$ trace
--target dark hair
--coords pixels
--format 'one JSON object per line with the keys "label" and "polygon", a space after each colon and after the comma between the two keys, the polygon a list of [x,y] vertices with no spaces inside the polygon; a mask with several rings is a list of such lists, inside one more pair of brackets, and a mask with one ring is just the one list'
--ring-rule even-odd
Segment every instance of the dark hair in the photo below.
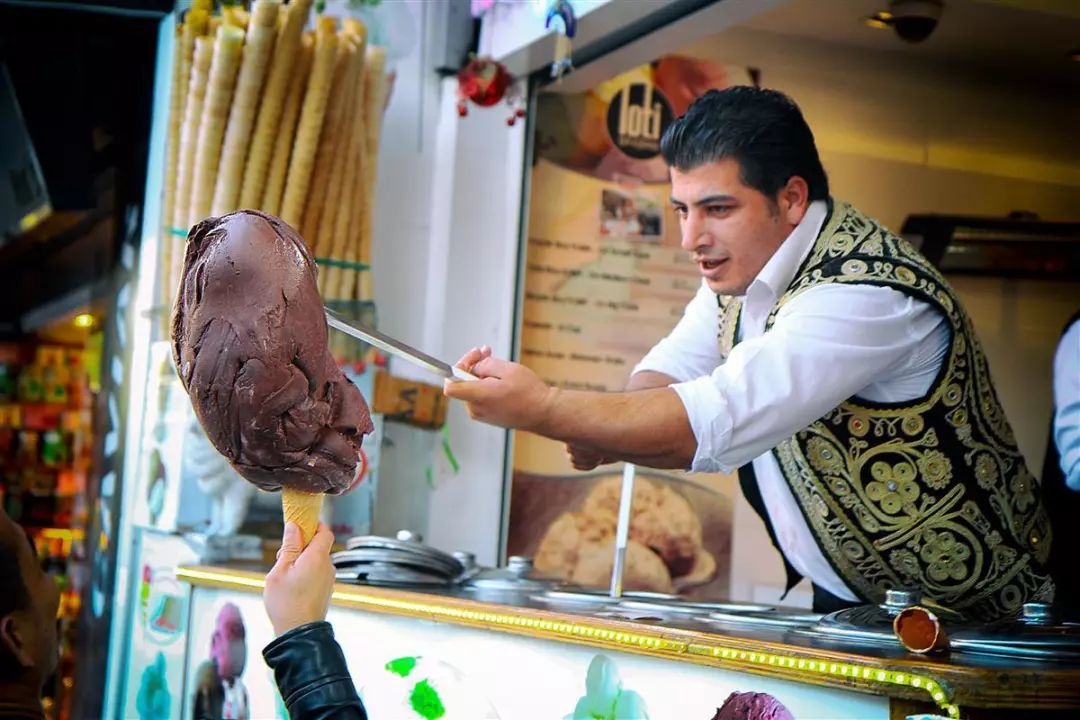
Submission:
{"label": "dark hair", "polygon": [[736,86],[722,90],[710,90],[693,102],[687,111],[670,125],[661,139],[661,152],[668,165],[684,172],[705,164],[731,158],[739,163],[741,182],[772,199],[793,175],[801,177],[808,183],[810,200],[828,199],[828,179],[820,160],[812,133],[797,105],[781,92],[748,86]]}

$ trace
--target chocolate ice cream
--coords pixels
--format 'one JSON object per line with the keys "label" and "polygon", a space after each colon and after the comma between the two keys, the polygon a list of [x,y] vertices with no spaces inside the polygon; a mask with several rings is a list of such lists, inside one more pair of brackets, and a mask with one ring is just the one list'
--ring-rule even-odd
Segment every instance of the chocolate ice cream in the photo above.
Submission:
{"label": "chocolate ice cream", "polygon": [[276,217],[252,209],[202,221],[189,232],[181,284],[172,319],[173,354],[179,374],[208,438],[244,478],[265,490],[291,489],[307,493],[339,494],[348,488],[354,477],[363,435],[373,430],[369,409],[357,388],[340,371],[327,349],[327,325],[316,283],[317,271],[311,252],[295,230]]}
{"label": "chocolate ice cream", "polygon": [[734,692],[725,701],[722,707],[718,709],[713,720],[795,720],[787,708],[774,697],[766,693],[746,692]]}

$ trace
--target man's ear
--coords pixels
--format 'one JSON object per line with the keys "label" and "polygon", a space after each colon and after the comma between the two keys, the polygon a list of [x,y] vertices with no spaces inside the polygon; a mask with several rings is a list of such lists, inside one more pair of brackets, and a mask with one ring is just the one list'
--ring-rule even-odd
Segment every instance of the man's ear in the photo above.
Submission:
{"label": "man's ear", "polygon": [[808,185],[805,179],[797,175],[790,177],[785,185],[778,193],[778,206],[782,219],[792,225],[797,225],[802,221],[810,202]]}
{"label": "man's ear", "polygon": [[13,613],[0,618],[0,647],[3,651],[12,656],[17,664],[24,668],[33,668],[34,662],[25,635],[22,631]]}

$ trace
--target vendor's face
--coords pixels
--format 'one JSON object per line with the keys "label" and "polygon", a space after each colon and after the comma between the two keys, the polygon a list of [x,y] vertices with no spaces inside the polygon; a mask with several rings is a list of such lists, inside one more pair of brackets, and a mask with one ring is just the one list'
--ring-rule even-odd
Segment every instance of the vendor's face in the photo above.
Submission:
{"label": "vendor's face", "polygon": [[689,253],[711,289],[718,294],[743,295],[750,284],[802,218],[807,206],[806,182],[800,177],[793,177],[774,199],[741,182],[739,163],[731,158],[683,171],[671,168],[672,202],[680,221],[683,248]]}

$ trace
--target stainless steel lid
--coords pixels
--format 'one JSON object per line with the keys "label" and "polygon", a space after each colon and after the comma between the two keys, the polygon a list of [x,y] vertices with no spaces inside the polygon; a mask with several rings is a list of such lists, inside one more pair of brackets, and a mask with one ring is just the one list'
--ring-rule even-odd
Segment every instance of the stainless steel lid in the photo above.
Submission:
{"label": "stainless steel lid", "polygon": [[446,586],[450,584],[449,580],[443,576],[411,569],[400,565],[376,562],[353,565],[347,568],[337,570],[336,579],[340,582],[345,582],[384,586]]}
{"label": "stainless steel lid", "polygon": [[771,606],[751,603],[731,602],[703,602],[676,600],[670,601],[645,600],[629,598],[621,601],[620,606],[631,609],[645,611],[654,610],[685,615],[700,615],[712,612],[725,612],[742,614],[757,612],[775,612],[775,608]]}
{"label": "stainless steel lid", "polygon": [[337,568],[346,568],[356,564],[377,562],[403,566],[452,580],[459,578],[465,570],[464,564],[456,557],[424,544],[421,535],[407,531],[401,531],[396,538],[392,538],[370,535],[351,538],[346,544],[346,550],[333,554],[332,559]]}
{"label": "stainless steel lid", "polygon": [[484,591],[515,592],[535,592],[543,590],[552,586],[554,581],[536,577],[531,557],[511,556],[506,567],[502,568],[483,570],[479,572],[466,583],[466,588]]}
{"label": "stainless steel lid", "polygon": [[778,608],[760,604],[736,602],[669,602],[625,600],[612,608],[613,612],[655,616],[661,619],[668,617],[727,625],[735,625],[743,627],[764,627],[785,629],[795,627],[808,627],[820,620],[821,615]]}
{"label": "stainless steel lid", "polygon": [[817,613],[775,610],[763,612],[712,612],[700,617],[706,622],[729,626],[774,628],[783,630],[812,627],[821,620],[822,615]]}
{"label": "stainless steel lid", "polygon": [[893,646],[900,645],[893,630],[893,619],[906,608],[915,605],[921,605],[935,612],[942,621],[958,621],[961,616],[954,612],[930,602],[924,602],[920,591],[909,589],[892,589],[886,591],[884,602],[878,605],[866,605],[841,610],[825,615],[813,628],[808,629],[808,633],[818,636]]}
{"label": "stainless steel lid", "polygon": [[1077,661],[1080,657],[1080,620],[1059,617],[1050,605],[1042,603],[1027,603],[1022,608],[1017,620],[1010,619],[983,626],[967,626],[950,632],[951,645],[955,650],[1013,657],[1023,657],[1047,660]]}
{"label": "stainless steel lid", "polygon": [[825,616],[814,627],[797,629],[798,633],[832,640],[892,646],[900,644],[892,628],[892,619],[902,609],[901,602],[921,605],[933,611],[944,622],[952,651],[1043,660],[1075,661],[1080,659],[1080,620],[1063,619],[1056,614],[1051,606],[1039,603],[1027,603],[1017,616],[990,623],[967,622],[956,613],[920,599],[917,593],[895,594],[887,593],[886,602],[878,606],[864,606],[838,611]]}

